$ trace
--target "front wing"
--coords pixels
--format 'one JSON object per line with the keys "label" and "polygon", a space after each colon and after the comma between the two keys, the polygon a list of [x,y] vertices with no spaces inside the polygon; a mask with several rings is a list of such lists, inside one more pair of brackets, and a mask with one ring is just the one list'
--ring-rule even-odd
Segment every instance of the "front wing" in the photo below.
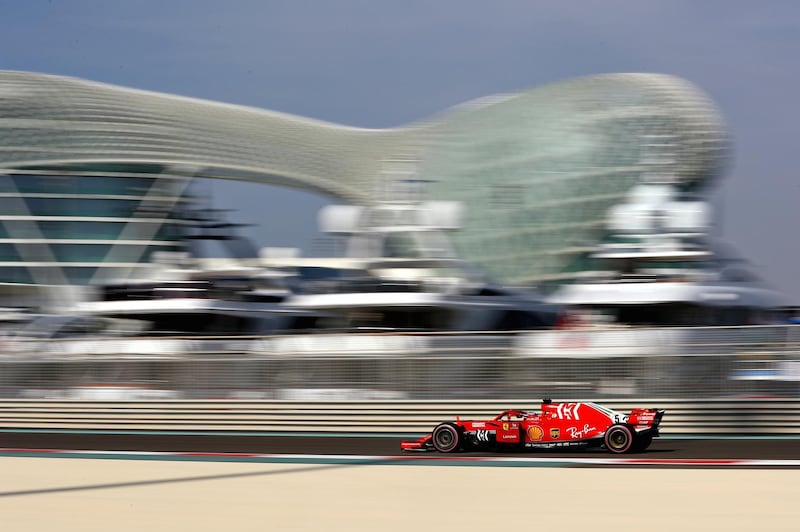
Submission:
{"label": "front wing", "polygon": [[428,434],[424,436],[415,440],[409,440],[401,441],[401,450],[406,451],[427,451],[434,450],[432,442],[432,434]]}

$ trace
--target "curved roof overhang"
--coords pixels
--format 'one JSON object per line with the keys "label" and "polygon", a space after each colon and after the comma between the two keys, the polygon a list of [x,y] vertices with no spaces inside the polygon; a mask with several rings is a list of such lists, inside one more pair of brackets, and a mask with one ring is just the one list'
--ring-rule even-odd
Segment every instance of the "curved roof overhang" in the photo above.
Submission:
{"label": "curved roof overhang", "polygon": [[[88,162],[160,164],[209,170],[208,176],[245,180],[315,190],[352,202],[371,202],[385,161],[398,157],[417,157],[431,146],[441,145],[441,136],[463,127],[475,128],[484,120],[517,119],[523,125],[551,106],[566,114],[563,121],[585,123],[624,120],[624,116],[653,121],[653,133],[658,134],[668,122],[667,132],[676,138],[683,182],[707,176],[723,157],[728,144],[720,138],[725,126],[711,103],[695,86],[677,77],[657,74],[616,74],[578,78],[520,92],[475,100],[458,106],[420,125],[388,129],[365,129],[346,126],[260,109],[128,88],[67,77],[16,71],[0,71],[0,168],[70,165]],[[523,127],[536,127],[538,118]]]}
{"label": "curved roof overhang", "polygon": [[72,78],[24,72],[2,71],[0,75],[0,168],[51,167],[104,163],[159,164],[169,167],[193,169],[194,175],[246,180],[319,191],[352,202],[368,202],[381,170],[381,161],[405,150],[413,149],[415,128],[376,130],[348,127],[264,110],[126,88]]}

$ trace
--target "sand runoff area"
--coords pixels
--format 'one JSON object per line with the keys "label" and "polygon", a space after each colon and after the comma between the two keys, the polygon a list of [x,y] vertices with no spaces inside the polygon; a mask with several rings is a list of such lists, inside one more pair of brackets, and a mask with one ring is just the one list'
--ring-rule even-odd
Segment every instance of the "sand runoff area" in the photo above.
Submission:
{"label": "sand runoff area", "polygon": [[283,531],[306,530],[452,531],[461,530],[634,530],[743,530],[800,531],[800,470],[774,470],[509,467],[284,464],[0,457],[0,529],[5,532],[54,531]]}

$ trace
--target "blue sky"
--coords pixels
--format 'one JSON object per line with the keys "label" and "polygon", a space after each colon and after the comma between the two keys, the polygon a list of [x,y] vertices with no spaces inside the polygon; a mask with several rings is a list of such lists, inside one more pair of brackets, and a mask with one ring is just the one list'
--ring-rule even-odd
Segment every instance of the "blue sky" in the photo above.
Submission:
{"label": "blue sky", "polygon": [[[416,120],[470,99],[500,92],[520,90],[570,77],[613,72],[659,72],[682,76],[705,90],[721,109],[733,136],[735,152],[728,174],[718,185],[714,201],[721,209],[719,232],[752,262],[755,271],[800,303],[800,283],[796,282],[795,265],[800,254],[793,230],[800,220],[797,204],[800,194],[796,156],[800,143],[800,71],[796,57],[800,47],[800,1],[622,0],[557,2],[528,0],[456,0],[387,2],[382,0],[292,1],[129,0],[125,2],[94,0],[0,0],[0,68],[75,76],[115,84],[271,109],[362,127],[389,127]],[[254,198],[251,185],[216,183],[211,186],[219,207],[236,208],[241,221],[257,224],[248,230],[263,245],[298,246],[311,251],[316,229],[316,211],[327,199],[272,187]]]}

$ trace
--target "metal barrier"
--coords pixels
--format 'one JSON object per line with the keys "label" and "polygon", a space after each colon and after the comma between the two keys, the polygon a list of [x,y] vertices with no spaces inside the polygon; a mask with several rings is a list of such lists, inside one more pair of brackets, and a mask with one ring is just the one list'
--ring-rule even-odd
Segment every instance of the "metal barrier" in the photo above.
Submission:
{"label": "metal barrier", "polygon": [[464,334],[327,334],[242,338],[91,338],[47,340],[7,337],[0,339],[0,429],[122,429],[416,433],[428,431],[439,421],[461,417],[488,417],[507,407],[534,409],[543,396],[559,400],[593,400],[624,412],[634,405],[665,408],[664,434],[800,434],[800,326],[762,326],[758,327],[583,329]]}
{"label": "metal barrier", "polygon": [[766,396],[800,398],[800,326],[761,326],[757,327],[588,329],[531,331],[517,333],[401,334],[319,334],[242,338],[103,338],[56,340],[8,338],[0,341],[0,398],[115,400],[160,399],[359,400],[447,400],[546,397],[568,397],[596,400],[659,397],[681,399]]}
{"label": "metal barrier", "polygon": [[[464,418],[486,418],[494,415],[506,408],[537,409],[540,400],[509,399],[505,401],[329,401],[313,402],[279,401],[135,401],[130,402],[17,400],[0,402],[0,430],[152,430],[260,432],[367,433],[414,434],[428,432],[439,422],[453,419],[457,416]],[[776,399],[681,401],[665,399],[603,402],[605,406],[624,412],[635,406],[664,408],[666,412],[662,425],[662,435],[667,436],[692,435],[800,435],[800,400]]]}

